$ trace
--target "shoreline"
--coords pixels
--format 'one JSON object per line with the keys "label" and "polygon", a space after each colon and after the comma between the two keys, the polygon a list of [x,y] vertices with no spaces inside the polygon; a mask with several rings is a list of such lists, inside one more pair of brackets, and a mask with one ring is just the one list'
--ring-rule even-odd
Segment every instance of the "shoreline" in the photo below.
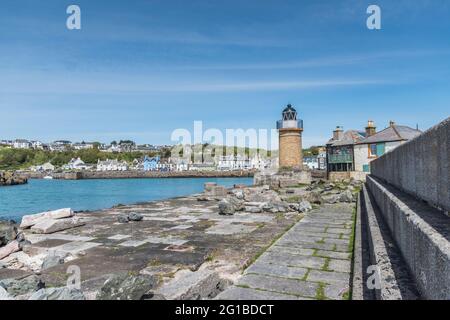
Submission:
{"label": "shoreline", "polygon": [[133,179],[156,178],[236,178],[253,177],[256,171],[185,171],[177,172],[171,171],[167,172],[151,171],[82,171],[77,171],[75,172],[55,172],[51,173],[31,172],[21,172],[20,175],[29,179],[42,179],[47,176],[50,176],[54,179],[72,180],[95,179]]}
{"label": "shoreline", "polygon": [[[181,195],[172,196],[150,200],[137,201],[129,203],[125,201],[116,203],[111,205],[99,208],[95,208],[83,210],[75,210],[76,213],[81,214],[89,214],[94,212],[98,212],[112,210],[123,207],[128,206],[132,206],[147,205],[161,201],[169,201],[176,200],[181,198],[190,197],[196,197],[200,195],[202,191],[199,192],[189,193]],[[206,178],[232,179],[235,178],[251,178],[246,176],[240,176],[236,177],[232,176],[218,177],[213,176],[211,177],[204,176],[190,177],[183,177],[179,176],[177,177],[165,177],[165,179],[169,179],[174,178],[174,179],[191,178],[199,178],[197,179]],[[15,218],[13,219],[7,216],[3,217],[0,216],[0,222],[7,222],[12,220],[19,224],[21,219],[24,215],[31,215],[39,213],[40,211],[30,212],[23,214],[20,219]],[[233,184],[235,185],[226,188],[228,191],[239,184]],[[97,179],[76,179],[79,180],[102,180],[99,178]],[[31,180],[41,180],[43,179],[37,178],[28,178]],[[246,187],[252,187],[254,183],[250,183],[252,184],[246,185]],[[152,179],[145,177],[141,177],[141,179]],[[115,178],[101,178],[105,180]],[[70,179],[56,179],[59,180],[72,180]],[[136,179],[134,178],[121,178],[124,179]],[[54,209],[47,209],[50,210],[57,210],[56,206]],[[153,177],[153,179],[159,178],[161,177]]]}

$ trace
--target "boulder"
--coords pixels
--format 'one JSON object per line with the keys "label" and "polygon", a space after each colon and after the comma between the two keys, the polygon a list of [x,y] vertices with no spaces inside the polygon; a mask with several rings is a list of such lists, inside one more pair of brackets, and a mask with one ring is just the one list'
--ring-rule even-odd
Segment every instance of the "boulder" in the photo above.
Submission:
{"label": "boulder", "polygon": [[75,288],[60,287],[58,288],[53,288],[41,289],[33,294],[28,300],[86,300],[85,297],[81,291]]}
{"label": "boulder", "polygon": [[223,186],[216,186],[212,188],[211,195],[215,197],[219,197],[226,196],[228,192],[228,190]]}
{"label": "boulder", "polygon": [[8,243],[16,239],[18,233],[17,228],[12,220],[7,222],[0,222],[0,246],[6,245]]}
{"label": "boulder", "polygon": [[69,208],[65,208],[63,209],[49,211],[36,214],[23,216],[22,221],[20,225],[20,228],[25,229],[42,222],[51,219],[58,219],[72,217],[74,214],[73,210]]}
{"label": "boulder", "polygon": [[219,209],[219,214],[224,215],[232,215],[234,214],[236,210],[232,202],[227,199],[224,199],[220,201],[218,205]]}
{"label": "boulder", "polygon": [[0,287],[2,287],[13,297],[33,293],[45,287],[45,285],[40,279],[40,278],[35,275],[31,275],[21,279],[5,279],[0,281]]}
{"label": "boulder", "polygon": [[308,201],[304,200],[298,204],[298,212],[304,213],[309,211],[312,210],[312,206]]}
{"label": "boulder", "polygon": [[86,223],[78,218],[74,217],[75,218],[55,219],[46,219],[36,224],[31,227],[31,231],[34,233],[43,234],[47,234],[56,232],[84,225]]}
{"label": "boulder", "polygon": [[354,197],[352,192],[349,190],[347,190],[338,195],[338,201],[341,202],[345,202],[349,203],[354,201]]}
{"label": "boulder", "polygon": [[337,203],[339,200],[339,195],[334,194],[330,194],[328,195],[324,195],[322,198],[324,203],[331,204]]}
{"label": "boulder", "polygon": [[119,223],[128,223],[129,221],[129,216],[125,214],[122,214],[118,216],[117,219]]}
{"label": "boulder", "polygon": [[53,253],[51,253],[45,257],[42,263],[41,270],[43,270],[62,264],[64,264],[65,260],[63,256],[61,255],[57,255]]}
{"label": "boulder", "polygon": [[233,190],[232,192],[235,197],[240,200],[244,200],[244,192],[241,190]]}
{"label": "boulder", "polygon": [[12,296],[0,285],[0,301],[7,300],[14,300]]}
{"label": "boulder", "polygon": [[152,275],[137,275],[123,274],[121,275],[115,275],[108,279],[104,284],[97,295],[97,300],[141,300],[146,299],[147,296],[151,296],[152,294],[151,290],[157,286],[158,282],[156,277]]}
{"label": "boulder", "polygon": [[319,192],[318,192],[312,191],[314,192],[311,192],[304,197],[304,201],[305,200],[311,203],[315,204],[319,204],[319,205],[323,203],[324,201],[322,197]]}
{"label": "boulder", "polygon": [[128,215],[128,219],[131,221],[139,221],[143,220],[143,218],[142,214],[138,213],[131,213]]}
{"label": "boulder", "polygon": [[262,208],[261,207],[249,206],[251,207],[246,207],[245,210],[246,212],[253,213],[260,213],[262,212]]}
{"label": "boulder", "polygon": [[0,260],[10,255],[11,254],[20,250],[19,242],[16,240],[14,240],[10,242],[5,246],[0,248]]}

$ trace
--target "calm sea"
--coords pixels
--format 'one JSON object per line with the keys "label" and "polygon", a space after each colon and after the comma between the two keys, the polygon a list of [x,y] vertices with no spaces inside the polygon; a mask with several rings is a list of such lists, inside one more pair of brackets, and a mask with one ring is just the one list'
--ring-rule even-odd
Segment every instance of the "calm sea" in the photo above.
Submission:
{"label": "calm sea", "polygon": [[138,202],[166,199],[172,197],[183,196],[202,192],[204,183],[213,182],[230,188],[234,184],[252,184],[252,178],[162,178],[160,179],[111,179],[89,180],[36,180],[32,179],[25,185],[6,187],[0,187],[0,219],[13,219],[20,222],[22,215],[31,214],[61,208],[69,207],[75,210],[94,210],[108,208],[118,204],[132,204]]}

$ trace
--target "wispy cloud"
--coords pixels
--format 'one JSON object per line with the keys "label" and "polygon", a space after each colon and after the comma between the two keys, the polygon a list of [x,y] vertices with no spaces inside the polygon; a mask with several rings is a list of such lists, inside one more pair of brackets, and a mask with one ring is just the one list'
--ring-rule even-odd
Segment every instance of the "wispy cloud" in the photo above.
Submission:
{"label": "wispy cloud", "polygon": [[442,50],[426,50],[411,49],[407,50],[390,51],[347,56],[332,56],[284,62],[278,62],[243,64],[198,65],[192,65],[177,67],[173,67],[178,69],[195,70],[261,70],[284,69],[294,69],[313,68],[355,65],[370,62],[399,59],[405,59],[423,57],[429,56],[448,55],[450,54],[450,49]]}

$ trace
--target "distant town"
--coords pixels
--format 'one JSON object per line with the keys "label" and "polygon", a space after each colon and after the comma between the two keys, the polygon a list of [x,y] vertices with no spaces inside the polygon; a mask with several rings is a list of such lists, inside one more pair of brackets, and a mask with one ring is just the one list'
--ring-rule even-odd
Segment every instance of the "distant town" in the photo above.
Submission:
{"label": "distant town", "polygon": [[[209,159],[198,157],[182,157],[171,157],[174,146],[170,145],[137,144],[131,140],[112,141],[108,144],[97,142],[73,142],[65,140],[60,140],[49,143],[34,140],[16,139],[14,140],[0,140],[0,159],[1,169],[25,170],[35,172],[72,171],[163,171],[241,171],[252,170],[256,171],[276,167],[278,163],[278,151],[264,151],[256,149],[216,146],[228,151],[221,154],[215,154]],[[341,126],[337,126],[325,146],[314,146],[303,150],[303,165],[309,169],[326,171],[329,179],[347,179],[351,178],[362,180],[370,170],[370,162],[378,157],[420,134],[421,131],[390,121],[385,129],[377,132],[374,122],[369,120],[364,129],[352,129],[344,131]],[[200,153],[204,152],[208,144],[200,145]]]}

